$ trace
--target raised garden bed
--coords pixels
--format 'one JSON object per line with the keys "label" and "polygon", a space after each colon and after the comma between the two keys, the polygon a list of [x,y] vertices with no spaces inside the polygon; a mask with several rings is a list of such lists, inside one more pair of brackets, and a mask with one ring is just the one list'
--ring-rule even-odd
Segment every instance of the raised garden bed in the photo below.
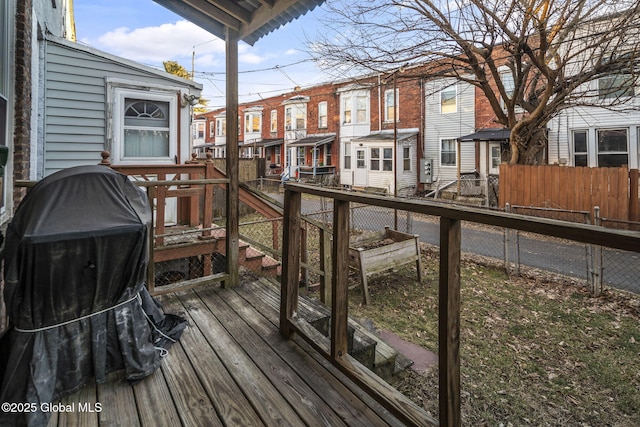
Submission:
{"label": "raised garden bed", "polygon": [[350,242],[349,253],[349,267],[359,271],[364,303],[369,305],[370,299],[368,284],[368,276],[395,268],[415,261],[417,273],[417,281],[422,282],[422,273],[418,235],[409,234],[395,231],[386,226],[384,232],[369,234],[363,238]]}

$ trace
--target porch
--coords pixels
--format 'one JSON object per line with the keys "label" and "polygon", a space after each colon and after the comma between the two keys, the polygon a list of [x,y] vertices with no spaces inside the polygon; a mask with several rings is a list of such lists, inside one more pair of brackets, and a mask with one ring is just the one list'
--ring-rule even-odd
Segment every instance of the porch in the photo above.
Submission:
{"label": "porch", "polygon": [[[363,391],[300,338],[285,340],[279,333],[278,290],[244,273],[240,285],[232,289],[211,286],[158,297],[165,311],[184,315],[190,323],[179,342],[173,345],[158,371],[136,385],[130,385],[115,374],[104,384],[86,386],[77,393],[64,397],[55,407],[48,426],[78,425],[85,426],[126,425],[135,426],[297,425],[354,426],[398,426],[405,425]],[[402,399],[399,393],[388,386],[388,399]],[[434,422],[425,418],[425,425]],[[270,294],[272,298],[265,298],[265,293]]]}

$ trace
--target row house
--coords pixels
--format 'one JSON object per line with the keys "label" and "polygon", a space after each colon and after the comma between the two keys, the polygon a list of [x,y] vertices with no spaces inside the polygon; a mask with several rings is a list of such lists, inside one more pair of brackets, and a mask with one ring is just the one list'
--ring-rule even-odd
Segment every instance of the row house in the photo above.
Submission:
{"label": "row house", "polygon": [[[240,157],[259,157],[266,158],[268,174],[280,176],[284,179],[317,179],[323,176],[334,177],[340,185],[359,188],[372,187],[392,194],[396,191],[414,191],[417,185],[420,132],[423,105],[415,99],[421,99],[422,88],[420,80],[377,75],[361,79],[320,85],[240,105],[238,112],[240,126],[238,130]],[[198,116],[193,122],[202,127],[203,120],[207,122],[205,142],[193,145],[196,151],[211,151],[215,157],[224,157],[226,148],[226,110],[215,110]]]}
{"label": "row house", "polygon": [[[472,84],[452,78],[426,79],[420,76],[420,65],[407,70],[400,69],[395,72],[324,84],[240,105],[238,110],[240,151],[242,157],[266,158],[268,174],[286,179],[305,179],[328,175],[336,178],[334,182],[344,187],[381,190],[388,194],[409,195],[419,190],[428,193],[449,188],[459,192],[461,178],[471,177],[477,188],[471,194],[490,196],[489,184],[499,173],[499,165],[510,160],[510,130],[497,126],[497,118],[484,94]],[[576,107],[562,111],[549,123],[547,148],[538,155],[537,164],[602,167],[627,165],[631,168],[639,167],[640,113],[627,105],[624,109]],[[212,150],[215,157],[224,157],[226,148],[225,110],[217,110],[198,116],[195,123],[206,128],[204,141],[195,148]],[[611,77],[604,77],[591,84],[609,89],[605,96],[635,96],[636,88],[627,89],[627,94],[611,91]],[[510,70],[505,66],[499,70],[503,84],[509,89]]]}

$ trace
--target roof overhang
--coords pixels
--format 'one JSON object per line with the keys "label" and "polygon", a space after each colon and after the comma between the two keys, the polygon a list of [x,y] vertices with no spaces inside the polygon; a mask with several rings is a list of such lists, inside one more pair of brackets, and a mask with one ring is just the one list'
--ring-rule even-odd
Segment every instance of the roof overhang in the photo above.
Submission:
{"label": "roof overhang", "polygon": [[377,142],[375,143],[384,142],[393,142],[395,138],[396,142],[399,142],[417,135],[419,131],[415,130],[400,130],[396,133],[387,131],[374,133],[360,137],[354,138],[353,137],[352,142],[360,142],[364,143]]}
{"label": "roof overhang", "polygon": [[480,141],[508,141],[510,138],[510,129],[482,129],[472,134],[460,137],[459,139],[461,142]]}
{"label": "roof overhang", "polygon": [[259,39],[267,34],[307,13],[322,4],[325,0],[153,0],[157,3],[208,31],[225,41],[228,29],[237,34],[238,39],[252,45]]}
{"label": "roof overhang", "polygon": [[335,139],[335,135],[330,135],[328,136],[309,136],[288,144],[289,147],[318,147],[325,144],[332,143]]}
{"label": "roof overhang", "polygon": [[259,141],[254,141],[244,142],[244,146],[245,146],[266,147],[264,148],[280,145],[284,143],[284,139],[282,138],[277,138],[275,139],[263,139]]}

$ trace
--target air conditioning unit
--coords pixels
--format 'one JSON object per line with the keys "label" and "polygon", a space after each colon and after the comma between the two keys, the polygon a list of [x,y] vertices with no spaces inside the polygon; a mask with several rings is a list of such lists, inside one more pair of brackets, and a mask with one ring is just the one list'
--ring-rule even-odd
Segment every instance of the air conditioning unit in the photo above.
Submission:
{"label": "air conditioning unit", "polygon": [[420,159],[420,183],[427,184],[433,183],[433,159]]}

